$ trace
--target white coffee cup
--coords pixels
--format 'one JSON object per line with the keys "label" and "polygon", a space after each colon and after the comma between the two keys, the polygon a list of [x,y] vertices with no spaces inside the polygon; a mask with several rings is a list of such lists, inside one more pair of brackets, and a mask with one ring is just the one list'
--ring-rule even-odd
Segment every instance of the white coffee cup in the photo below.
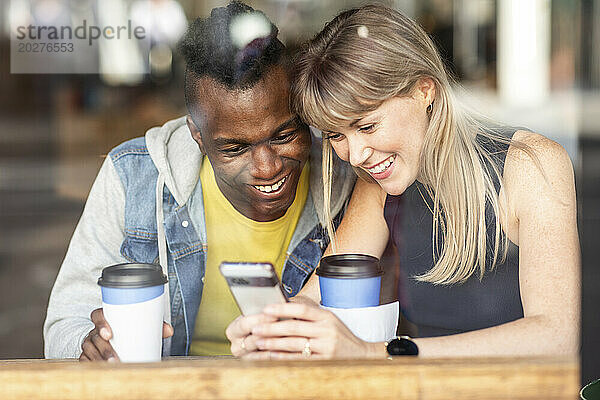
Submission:
{"label": "white coffee cup", "polygon": [[112,331],[113,335],[110,343],[122,362],[153,362],[161,360],[164,301],[164,292],[167,279],[159,265],[149,264],[119,264],[104,268],[98,282],[101,287],[104,316]]}
{"label": "white coffee cup", "polygon": [[399,314],[399,302],[396,302],[372,307],[350,308],[340,308],[328,307],[321,305],[321,308],[328,310],[335,314],[348,328],[354,335],[363,340],[369,342],[378,342],[387,341],[395,337],[398,324]]}

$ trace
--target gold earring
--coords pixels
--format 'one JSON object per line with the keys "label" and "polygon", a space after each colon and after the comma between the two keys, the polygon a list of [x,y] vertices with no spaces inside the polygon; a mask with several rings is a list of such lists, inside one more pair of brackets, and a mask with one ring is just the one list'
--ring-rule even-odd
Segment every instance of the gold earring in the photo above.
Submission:
{"label": "gold earring", "polygon": [[426,110],[427,113],[430,114],[432,113],[433,107],[433,102],[429,104]]}

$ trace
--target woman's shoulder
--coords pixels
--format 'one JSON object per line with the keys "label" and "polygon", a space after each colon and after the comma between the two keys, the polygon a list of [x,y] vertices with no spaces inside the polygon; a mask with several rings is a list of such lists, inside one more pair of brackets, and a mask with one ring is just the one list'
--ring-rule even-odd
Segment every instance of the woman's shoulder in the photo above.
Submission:
{"label": "woman's shoulder", "polygon": [[504,187],[512,209],[516,215],[520,214],[519,210],[526,208],[531,209],[532,205],[539,204],[542,199],[557,200],[562,203],[574,197],[574,175],[572,163],[565,149],[558,143],[540,134],[524,130],[519,130],[514,133],[507,155],[503,175]]}
{"label": "woman's shoulder", "polygon": [[520,142],[529,146],[533,149],[537,151],[545,152],[560,151],[565,149],[558,143],[538,133],[537,133],[523,129],[518,129],[520,130],[516,130],[512,138],[513,142]]}
{"label": "woman's shoulder", "polygon": [[520,173],[525,173],[530,171],[532,177],[538,176],[539,178],[543,178],[543,173],[562,172],[572,171],[572,167],[570,159],[565,149],[558,143],[540,134],[525,130],[517,130],[513,136],[508,151],[505,168],[505,175],[508,169],[515,170]]}

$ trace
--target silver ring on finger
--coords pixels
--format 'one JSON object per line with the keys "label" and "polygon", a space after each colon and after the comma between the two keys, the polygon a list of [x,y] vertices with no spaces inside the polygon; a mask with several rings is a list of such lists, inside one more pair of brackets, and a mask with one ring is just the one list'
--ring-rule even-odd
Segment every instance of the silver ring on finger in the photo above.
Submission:
{"label": "silver ring on finger", "polygon": [[241,349],[245,351],[246,350],[245,339],[247,337],[243,337],[241,340]]}
{"label": "silver ring on finger", "polygon": [[305,358],[310,358],[312,354],[312,351],[310,345],[310,339],[308,338],[307,337],[302,354]]}

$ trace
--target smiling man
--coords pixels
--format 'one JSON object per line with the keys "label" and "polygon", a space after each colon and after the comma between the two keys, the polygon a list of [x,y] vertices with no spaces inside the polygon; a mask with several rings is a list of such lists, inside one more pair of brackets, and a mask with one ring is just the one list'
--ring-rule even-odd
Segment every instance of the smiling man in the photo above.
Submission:
{"label": "smiling man", "polygon": [[[272,262],[289,296],[297,294],[312,273],[328,243],[323,223],[320,142],[289,108],[289,65],[275,27],[264,15],[239,2],[234,2],[225,7],[214,9],[208,18],[195,20],[180,45],[187,64],[185,92],[188,115],[152,129],[143,137],[126,142],[111,151],[97,177],[51,294],[44,330],[46,358],[78,357],[82,360],[108,360],[117,357],[108,341],[112,333],[102,314],[100,291],[96,283],[103,267],[124,262],[158,263],[168,267],[170,309],[164,331],[163,355],[198,355],[231,354],[224,330],[240,313],[218,269],[221,261]],[[240,46],[231,41],[232,24],[247,16],[253,21],[266,21],[267,32]],[[333,211],[339,216],[354,184],[354,174],[336,163],[333,203]]]}

